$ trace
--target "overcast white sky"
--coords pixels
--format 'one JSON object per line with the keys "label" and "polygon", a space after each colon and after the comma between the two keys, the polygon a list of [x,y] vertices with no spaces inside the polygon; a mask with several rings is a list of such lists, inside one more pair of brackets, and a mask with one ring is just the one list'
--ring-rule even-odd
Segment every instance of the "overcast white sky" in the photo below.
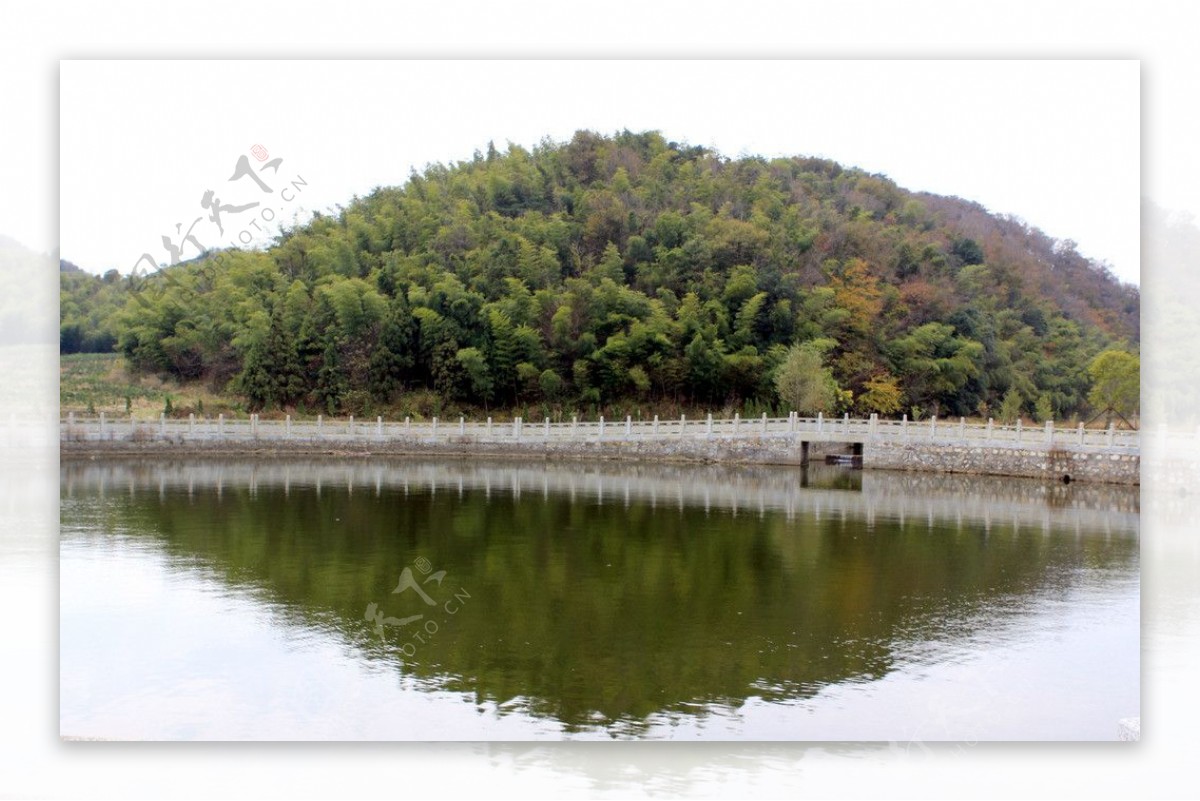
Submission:
{"label": "overcast white sky", "polygon": [[[278,174],[262,173],[268,186],[301,177],[307,184],[290,204],[272,196],[280,217],[335,206],[378,185],[401,184],[414,166],[465,159],[490,140],[531,146],[544,137],[567,140],[575,130],[660,129],[668,138],[716,147],[726,155],[818,155],[887,175],[905,188],[962,196],[997,212],[1015,214],[1057,238],[1075,240],[1085,255],[1107,262],[1123,281],[1139,281],[1139,63],[1127,61],[64,61],[60,73],[60,254],[87,269],[128,271],[143,253],[167,261],[161,240],[204,214],[200,198],[210,188],[225,205],[267,199],[247,178],[229,183],[237,159],[257,143],[282,160]],[[224,236],[205,218],[191,230],[204,245],[231,244],[259,208],[241,215],[224,214]]]}

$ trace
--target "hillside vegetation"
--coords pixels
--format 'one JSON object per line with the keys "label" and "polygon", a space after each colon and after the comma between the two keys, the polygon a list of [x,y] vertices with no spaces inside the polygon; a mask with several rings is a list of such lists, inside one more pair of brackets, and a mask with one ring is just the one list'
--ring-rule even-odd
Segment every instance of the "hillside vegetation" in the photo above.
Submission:
{"label": "hillside vegetation", "polygon": [[[1088,415],[1089,363],[1104,349],[1138,350],[1138,291],[1078,254],[1072,243],[1056,241],[1017,219],[996,217],[972,202],[905,191],[886,178],[813,158],[727,158],[708,149],[671,142],[656,132],[604,136],[581,130],[570,142],[482,151],[466,162],[430,166],[399,187],[382,188],[282,234],[266,252],[225,251],[166,269],[135,285],[117,274],[62,273],[62,352],[120,350],[133,370],[196,382],[242,397],[248,409],[289,409],[304,413],[444,413],[446,409],[525,411],[530,417],[611,410],[668,411],[698,407],[780,411],[804,397],[802,412],[967,415],[1031,413],[1059,418]],[[821,389],[788,396],[808,379]]]}

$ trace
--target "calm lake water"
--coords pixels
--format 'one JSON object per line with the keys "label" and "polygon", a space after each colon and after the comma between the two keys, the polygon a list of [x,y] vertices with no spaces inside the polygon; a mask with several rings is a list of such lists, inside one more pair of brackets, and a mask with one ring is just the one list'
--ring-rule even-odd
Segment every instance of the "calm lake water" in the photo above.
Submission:
{"label": "calm lake water", "polygon": [[147,739],[561,739],[574,738],[882,740],[915,746],[932,740],[1116,739],[1118,719],[1139,715],[1139,554],[1137,489],[1001,479],[796,468],[441,461],[334,459],[64,462],[61,472],[61,733],[66,736]]}

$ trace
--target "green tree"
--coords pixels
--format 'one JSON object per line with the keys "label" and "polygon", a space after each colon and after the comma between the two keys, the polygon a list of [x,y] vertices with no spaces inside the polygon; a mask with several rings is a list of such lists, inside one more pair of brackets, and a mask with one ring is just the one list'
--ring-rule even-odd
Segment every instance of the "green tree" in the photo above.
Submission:
{"label": "green tree", "polygon": [[1127,418],[1137,413],[1140,403],[1140,361],[1138,356],[1122,350],[1109,349],[1100,353],[1089,363],[1088,372],[1092,380],[1092,386],[1088,394],[1088,400],[1092,407],[1107,416],[1109,423],[1113,413],[1128,422]]}
{"label": "green tree", "polygon": [[833,376],[831,368],[824,366],[822,351],[811,343],[792,346],[775,372],[774,383],[780,401],[791,410],[806,415],[832,411],[839,395],[839,388]]}
{"label": "green tree", "polygon": [[265,336],[252,342],[244,358],[242,371],[233,382],[234,388],[246,396],[252,408],[257,409],[288,406],[299,399],[305,393],[305,382],[296,340],[287,333],[285,326],[282,304],[277,304]]}
{"label": "green tree", "polygon": [[1001,405],[997,415],[1000,421],[1006,424],[1014,424],[1021,415],[1024,402],[1020,392],[1014,387],[1008,390],[1003,397]]}
{"label": "green tree", "polygon": [[544,397],[551,401],[558,398],[563,389],[564,383],[562,378],[553,369],[547,369],[542,372],[539,378],[539,385]]}
{"label": "green tree", "polygon": [[956,395],[966,386],[968,381],[979,374],[984,350],[980,343],[955,335],[953,327],[939,323],[928,323],[893,341],[890,350],[897,373],[903,377],[909,397],[918,404],[931,406],[935,415],[946,409],[953,413],[967,414],[971,411],[968,404],[966,409]]}
{"label": "green tree", "polygon": [[645,396],[651,388],[651,381],[645,369],[640,365],[634,365],[628,369],[628,378],[637,393],[641,396]]}
{"label": "green tree", "polygon": [[593,273],[597,279],[608,278],[618,284],[625,283],[624,261],[617,247],[611,242],[607,242],[598,265]]}
{"label": "green tree", "polygon": [[342,407],[343,402],[349,390],[349,383],[342,368],[341,359],[335,339],[329,338],[325,347],[317,377],[316,396],[320,405],[331,415],[337,413]]}
{"label": "green tree", "polygon": [[391,312],[384,322],[375,348],[370,357],[369,366],[369,391],[375,400],[382,403],[388,403],[402,386],[407,373],[413,367],[412,336],[412,321],[406,310],[399,309]]}
{"label": "green tree", "polygon": [[518,380],[517,367],[521,354],[515,328],[507,315],[496,309],[491,309],[488,313],[488,345],[486,354],[497,397],[504,401],[510,402],[516,400],[518,389]]}
{"label": "green tree", "polygon": [[698,332],[685,349],[688,377],[688,382],[692,389],[693,400],[713,400],[721,396],[724,360],[724,349],[719,340],[713,341],[708,339]]}
{"label": "green tree", "polygon": [[481,351],[474,347],[459,349],[456,354],[456,359],[465,372],[469,385],[470,392],[475,399],[482,401],[485,405],[491,399],[493,392],[493,383],[486,359]]}
{"label": "green tree", "polygon": [[1053,403],[1048,393],[1042,393],[1038,398],[1035,404],[1034,411],[1035,419],[1039,422],[1046,422],[1054,419],[1054,410]]}
{"label": "green tree", "polygon": [[724,382],[733,398],[741,400],[754,399],[771,392],[766,382],[768,377],[764,362],[757,349],[749,345],[725,355],[723,368]]}
{"label": "green tree", "polygon": [[443,399],[461,398],[468,390],[467,385],[469,378],[462,363],[458,358],[459,349],[455,340],[447,339],[439,342],[433,347],[431,370],[434,390]]}
{"label": "green tree", "polygon": [[734,338],[736,345],[741,346],[762,344],[758,335],[760,328],[760,321],[768,296],[766,292],[759,292],[744,302],[738,311],[735,318],[735,334]]}
{"label": "green tree", "polygon": [[978,243],[971,239],[964,237],[955,241],[952,246],[952,253],[960,259],[963,265],[975,265],[982,264],[985,257],[982,249]]}

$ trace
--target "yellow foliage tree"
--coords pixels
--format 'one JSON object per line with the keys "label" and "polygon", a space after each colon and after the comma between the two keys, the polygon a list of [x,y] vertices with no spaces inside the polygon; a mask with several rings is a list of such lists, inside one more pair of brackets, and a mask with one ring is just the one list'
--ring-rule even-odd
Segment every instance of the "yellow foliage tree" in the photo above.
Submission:
{"label": "yellow foliage tree", "polygon": [[893,414],[901,409],[903,404],[903,391],[899,386],[898,379],[890,375],[885,374],[874,376],[864,383],[864,392],[859,395],[857,403],[860,410],[865,413],[877,413],[883,415]]}
{"label": "yellow foliage tree", "polygon": [[859,335],[869,334],[876,319],[882,311],[883,299],[878,280],[871,272],[868,263],[860,258],[851,258],[831,277],[830,286],[834,291],[835,304],[849,313],[846,323],[847,328]]}

